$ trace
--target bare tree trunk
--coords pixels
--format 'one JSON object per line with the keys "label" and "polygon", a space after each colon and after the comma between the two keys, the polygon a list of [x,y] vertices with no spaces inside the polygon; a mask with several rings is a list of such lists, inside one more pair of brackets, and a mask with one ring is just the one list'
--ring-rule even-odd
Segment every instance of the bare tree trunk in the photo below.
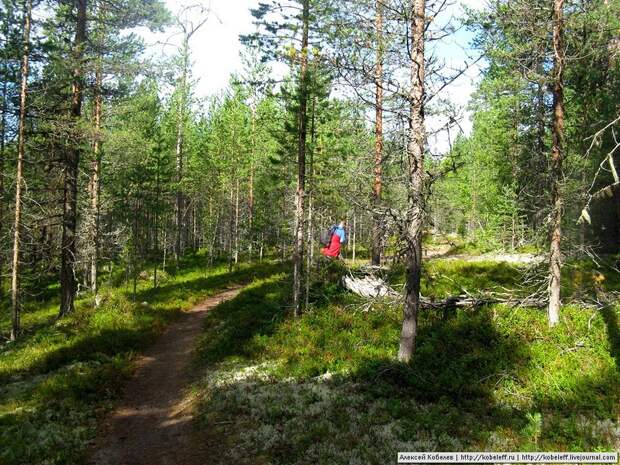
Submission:
{"label": "bare tree trunk", "polygon": [[22,200],[23,168],[25,153],[25,135],[26,111],[28,88],[29,62],[30,34],[31,26],[32,0],[25,0],[24,9],[23,43],[19,115],[18,138],[18,152],[17,157],[15,207],[13,252],[11,290],[11,302],[12,324],[10,339],[16,340],[20,331],[20,292],[19,288],[20,274],[20,247],[22,222],[21,224]]}
{"label": "bare tree trunk", "polygon": [[181,81],[181,89],[179,99],[177,120],[176,155],[176,178],[177,186],[175,200],[175,216],[176,224],[175,249],[174,254],[176,263],[182,253],[183,211],[184,205],[184,200],[181,185],[183,177],[183,164],[184,132],[187,76],[189,63],[189,35],[186,33],[183,40],[182,55],[183,53],[183,65]]}
{"label": "bare tree trunk", "polygon": [[559,322],[561,279],[561,225],[563,210],[563,200],[561,190],[561,185],[563,174],[562,164],[563,160],[564,117],[563,75],[565,62],[565,56],[563,36],[563,12],[564,0],[553,0],[553,37],[554,59],[553,108],[553,145],[551,153],[551,204],[552,202],[550,241],[549,294],[548,318],[550,326],[554,326]]}
{"label": "bare tree trunk", "polygon": [[195,201],[192,210],[192,246],[194,251],[197,251],[199,247],[198,231],[197,212],[197,208],[196,203]]}
{"label": "bare tree trunk", "polygon": [[[78,171],[80,152],[80,145],[78,140],[70,140],[65,153],[64,182],[63,223],[60,280],[61,290],[60,317],[74,310],[74,300],[77,288],[77,283],[74,272],[76,259],[77,194]],[[76,25],[76,31],[73,54],[74,64],[71,103],[71,114],[73,135],[75,139],[79,138],[77,123],[81,116],[83,85],[83,70],[82,63],[86,38],[86,0],[74,0],[77,8]]]}
{"label": "bare tree trunk", "polygon": [[[5,46],[2,54],[2,65],[4,77],[2,87],[2,114],[0,122],[1,126],[0,131],[0,238],[2,238],[3,232],[5,225],[5,213],[6,201],[5,197],[6,193],[4,180],[5,176],[5,154],[6,128],[8,105],[8,78],[9,66],[8,47]],[[4,285],[4,277],[3,275],[5,263],[4,256],[4,251],[0,249],[0,298],[3,294]],[[8,37],[10,30],[10,26],[7,13],[7,18],[4,25],[4,36]]]}
{"label": "bare tree trunk", "polygon": [[309,171],[310,173],[308,181],[309,189],[308,195],[307,240],[306,267],[305,280],[305,308],[309,307],[311,279],[310,271],[312,267],[313,253],[314,246],[313,239],[313,202],[314,180],[314,154],[316,139],[316,96],[314,96],[312,102],[311,136],[311,147],[309,163]]}
{"label": "bare tree trunk", "polygon": [[235,205],[234,228],[234,262],[237,266],[239,259],[239,189],[239,177],[236,181]]}
{"label": "bare tree trunk", "polygon": [[252,105],[251,122],[251,154],[250,165],[249,188],[248,211],[248,221],[249,239],[248,252],[250,262],[252,258],[254,236],[253,224],[254,216],[254,205],[255,201],[254,196],[254,185],[255,167],[254,167],[256,152],[256,109]]}
{"label": "bare tree trunk", "polygon": [[303,0],[301,58],[300,76],[298,130],[298,167],[297,186],[295,196],[295,244],[293,258],[293,296],[294,316],[299,317],[301,313],[301,287],[303,271],[304,235],[305,170],[306,143],[307,131],[307,80],[308,60],[309,0]]}
{"label": "bare tree trunk", "polygon": [[234,224],[233,204],[234,200],[233,195],[234,195],[233,190],[231,185],[230,187],[229,210],[229,232],[227,240],[228,258],[228,269],[230,273],[233,268],[233,257],[234,253],[233,248]]}
{"label": "bare tree trunk", "polygon": [[167,250],[167,234],[168,228],[166,227],[167,223],[168,222],[164,220],[163,225],[163,247],[162,268],[162,272],[165,272],[166,268]]}
{"label": "bare tree trunk", "polygon": [[[0,134],[0,238],[2,237],[5,221],[5,185],[4,187],[5,153],[6,125],[7,99],[7,79],[4,79],[2,94],[2,112]],[[3,293],[3,282],[4,260],[4,253],[0,249],[0,297]],[[6,74],[8,68],[7,64],[8,60],[4,60],[4,65],[3,67]]]}
{"label": "bare tree trunk", "polygon": [[356,213],[354,210],[353,217],[353,221],[352,242],[352,259],[355,263],[356,257],[356,232],[357,220]]}
{"label": "bare tree trunk", "polygon": [[405,233],[407,266],[403,323],[402,327],[398,359],[406,363],[410,361],[415,349],[417,330],[417,320],[420,303],[420,289],[422,249],[421,240],[424,221],[424,161],[425,139],[424,111],[425,101],[425,62],[424,58],[425,36],[425,0],[414,0],[411,15],[411,86],[409,98],[410,107],[408,144],[407,148],[408,162],[408,190],[407,225]]}
{"label": "bare tree trunk", "polygon": [[380,205],[382,186],[383,139],[383,7],[382,0],[376,0],[376,18],[375,22],[376,32],[376,48],[375,89],[375,149],[374,172],[373,199],[373,219],[371,260],[372,265],[379,266],[381,261],[383,234],[382,219],[378,210]]}
{"label": "bare tree trunk", "polygon": [[101,149],[101,127],[102,105],[101,84],[102,86],[102,74],[99,63],[96,73],[95,80],[94,110],[95,130],[95,139],[93,145],[93,155],[91,179],[91,204],[92,226],[92,253],[90,267],[90,281],[92,293],[96,296],[98,292],[98,269],[99,247],[99,222],[100,206],[99,202],[100,192]]}

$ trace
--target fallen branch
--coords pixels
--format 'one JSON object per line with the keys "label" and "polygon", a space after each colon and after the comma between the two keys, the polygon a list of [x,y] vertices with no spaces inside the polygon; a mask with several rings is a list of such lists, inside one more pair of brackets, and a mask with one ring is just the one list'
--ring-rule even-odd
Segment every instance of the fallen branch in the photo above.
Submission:
{"label": "fallen branch", "polygon": [[370,275],[362,278],[356,278],[350,275],[343,277],[343,283],[345,287],[352,292],[363,297],[369,298],[396,297],[400,295],[386,283],[381,279]]}
{"label": "fallen branch", "polygon": [[[462,307],[476,307],[484,305],[497,304],[502,304],[514,307],[543,307],[547,305],[546,300],[536,297],[517,298],[513,296],[501,296],[496,294],[490,293],[479,295],[474,295],[467,293],[454,296],[450,296],[444,299],[438,300],[431,299],[427,297],[421,297],[421,307],[427,309],[440,309]],[[371,299],[377,299],[392,298],[395,304],[402,300],[402,293],[398,292],[391,287],[382,279],[371,275],[358,278],[351,275],[345,275],[342,280],[345,288],[359,296]]]}
{"label": "fallen branch", "polygon": [[422,308],[431,309],[436,309],[460,307],[475,307],[493,304],[502,304],[514,307],[537,307],[541,308],[547,305],[546,300],[528,297],[522,299],[511,297],[503,298],[491,294],[478,296],[464,295],[451,296],[441,300],[432,300],[425,297],[421,297],[421,304]]}

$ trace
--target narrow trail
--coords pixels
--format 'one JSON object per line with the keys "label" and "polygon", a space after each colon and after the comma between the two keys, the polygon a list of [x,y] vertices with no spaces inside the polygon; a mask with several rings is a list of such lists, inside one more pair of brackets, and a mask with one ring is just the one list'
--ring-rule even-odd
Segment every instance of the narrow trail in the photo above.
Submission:
{"label": "narrow trail", "polygon": [[97,439],[88,463],[92,465],[189,465],[205,463],[205,451],[193,444],[192,417],[192,403],[186,391],[190,378],[187,370],[197,338],[201,334],[202,322],[208,311],[222,302],[234,298],[242,288],[236,287],[210,297],[184,314],[179,321],[171,325],[153,346],[136,361],[137,369],[127,386],[118,408],[107,418],[103,429],[104,433]]}

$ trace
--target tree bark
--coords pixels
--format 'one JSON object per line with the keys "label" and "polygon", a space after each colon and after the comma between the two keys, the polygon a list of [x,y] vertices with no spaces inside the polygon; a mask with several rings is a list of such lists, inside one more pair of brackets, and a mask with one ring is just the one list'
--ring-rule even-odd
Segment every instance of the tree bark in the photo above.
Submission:
{"label": "tree bark", "polygon": [[376,0],[376,18],[375,22],[376,32],[376,50],[375,87],[375,147],[374,170],[373,199],[373,213],[372,244],[371,261],[372,265],[379,266],[381,261],[383,234],[382,219],[378,210],[380,206],[382,187],[383,138],[383,7],[382,0]]}
{"label": "tree bark", "polygon": [[240,192],[239,177],[236,181],[235,196],[235,203],[234,226],[234,262],[237,266],[239,259],[239,212]]}
{"label": "tree bark", "polygon": [[[4,182],[5,172],[5,150],[6,128],[7,98],[7,80],[5,77],[2,88],[2,112],[0,134],[0,237],[2,237],[5,221],[5,187]],[[3,291],[4,251],[0,251],[0,296],[3,296]],[[8,69],[7,62],[9,60],[4,60],[4,65],[3,67],[6,75]]]}
{"label": "tree bark", "polygon": [[251,110],[251,152],[250,167],[249,184],[248,207],[248,223],[249,237],[248,252],[249,260],[252,260],[254,238],[254,206],[255,202],[254,195],[255,159],[256,153],[256,109],[253,103]]}
{"label": "tree bark", "polygon": [[228,218],[229,226],[229,233],[227,238],[228,264],[228,271],[231,272],[233,268],[234,254],[233,246],[234,226],[234,206],[234,193],[233,188],[231,182],[229,197],[229,214]]}
{"label": "tree bark", "polygon": [[408,160],[408,187],[407,224],[405,233],[406,249],[406,261],[407,265],[404,310],[403,320],[398,358],[401,362],[409,362],[414,352],[417,332],[417,320],[420,303],[420,289],[422,249],[421,240],[425,214],[424,197],[424,161],[425,139],[424,111],[425,101],[425,61],[424,57],[425,39],[425,0],[414,0],[412,5],[411,18],[411,85],[409,99],[410,108],[407,152]]}
{"label": "tree bark", "polygon": [[102,86],[102,73],[99,64],[95,77],[94,100],[94,109],[95,137],[93,145],[93,157],[91,169],[91,204],[92,226],[92,253],[90,267],[90,281],[92,293],[96,296],[98,292],[98,268],[99,242],[100,186],[101,154],[101,127],[102,105],[101,84]]}
{"label": "tree bark", "polygon": [[300,71],[298,129],[298,156],[297,165],[298,169],[297,180],[297,186],[295,196],[295,225],[294,230],[295,244],[293,258],[293,300],[294,314],[297,318],[301,313],[302,292],[304,241],[305,165],[307,128],[307,87],[308,53],[309,15],[309,0],[303,0],[302,23],[301,62]]}
{"label": "tree bark", "polygon": [[314,152],[316,144],[316,95],[312,98],[311,129],[311,149],[309,155],[309,175],[307,180],[309,188],[308,197],[307,233],[306,273],[305,274],[305,308],[309,307],[310,296],[311,278],[310,272],[312,265],[314,247],[313,236],[313,214],[314,207],[313,203],[314,189]]}
{"label": "tree bark", "polygon": [[176,222],[175,249],[175,261],[178,263],[179,256],[183,253],[182,235],[183,231],[183,216],[184,200],[181,185],[183,177],[184,122],[185,116],[187,76],[189,63],[189,35],[185,33],[182,50],[183,58],[183,65],[181,81],[181,89],[179,98],[177,127],[176,148],[175,152],[176,158],[176,180],[177,184],[175,200],[175,218]]}
{"label": "tree bark", "polygon": [[560,297],[561,279],[561,225],[563,210],[563,200],[561,190],[561,184],[563,176],[563,170],[562,166],[563,158],[564,122],[564,89],[563,76],[565,61],[565,56],[563,34],[563,12],[564,0],[553,0],[553,41],[554,57],[553,108],[553,126],[552,130],[553,140],[551,155],[551,208],[550,253],[549,276],[549,296],[548,317],[550,326],[555,326],[559,321],[559,315],[561,303]]}
{"label": "tree bark", "polygon": [[20,277],[20,248],[22,221],[21,223],[22,203],[23,169],[25,154],[25,136],[26,110],[28,90],[29,60],[30,38],[32,6],[32,0],[25,0],[24,8],[23,44],[21,78],[18,135],[18,146],[16,176],[15,210],[11,290],[11,303],[12,325],[10,339],[16,340],[20,331],[20,291],[19,287]]}
{"label": "tree bark", "polygon": [[353,218],[352,237],[352,259],[355,263],[356,257],[356,238],[357,230],[356,232],[357,226],[357,220],[356,213],[354,210],[353,214]]}
{"label": "tree bark", "polygon": [[74,63],[70,114],[74,141],[69,139],[64,161],[64,189],[60,279],[61,291],[61,299],[59,315],[63,316],[73,311],[77,284],[74,272],[76,260],[77,193],[78,171],[80,152],[80,146],[78,132],[78,122],[81,116],[83,92],[83,68],[82,64],[84,53],[84,46],[86,39],[86,6],[87,0],[74,0],[77,8],[76,25],[76,32],[73,49],[73,55]]}

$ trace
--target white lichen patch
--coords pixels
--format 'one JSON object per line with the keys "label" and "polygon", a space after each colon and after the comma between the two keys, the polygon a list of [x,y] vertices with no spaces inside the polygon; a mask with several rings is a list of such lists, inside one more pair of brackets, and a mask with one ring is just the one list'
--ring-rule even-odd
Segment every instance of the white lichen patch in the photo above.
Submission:
{"label": "white lichen patch", "polygon": [[[213,424],[223,424],[222,435],[235,431],[235,443],[217,452],[219,463],[254,464],[260,456],[260,463],[283,463],[298,465],[322,463],[350,465],[357,464],[386,463],[386,459],[395,458],[398,451],[411,450],[460,450],[463,446],[457,439],[421,429],[417,434],[411,434],[401,420],[386,413],[389,400],[371,395],[361,386],[329,372],[310,379],[279,379],[274,374],[275,365],[271,363],[249,366],[221,365],[203,379],[207,395],[201,409],[208,428],[212,428],[207,419],[217,419]],[[408,410],[424,412],[412,399],[407,405]]]}

